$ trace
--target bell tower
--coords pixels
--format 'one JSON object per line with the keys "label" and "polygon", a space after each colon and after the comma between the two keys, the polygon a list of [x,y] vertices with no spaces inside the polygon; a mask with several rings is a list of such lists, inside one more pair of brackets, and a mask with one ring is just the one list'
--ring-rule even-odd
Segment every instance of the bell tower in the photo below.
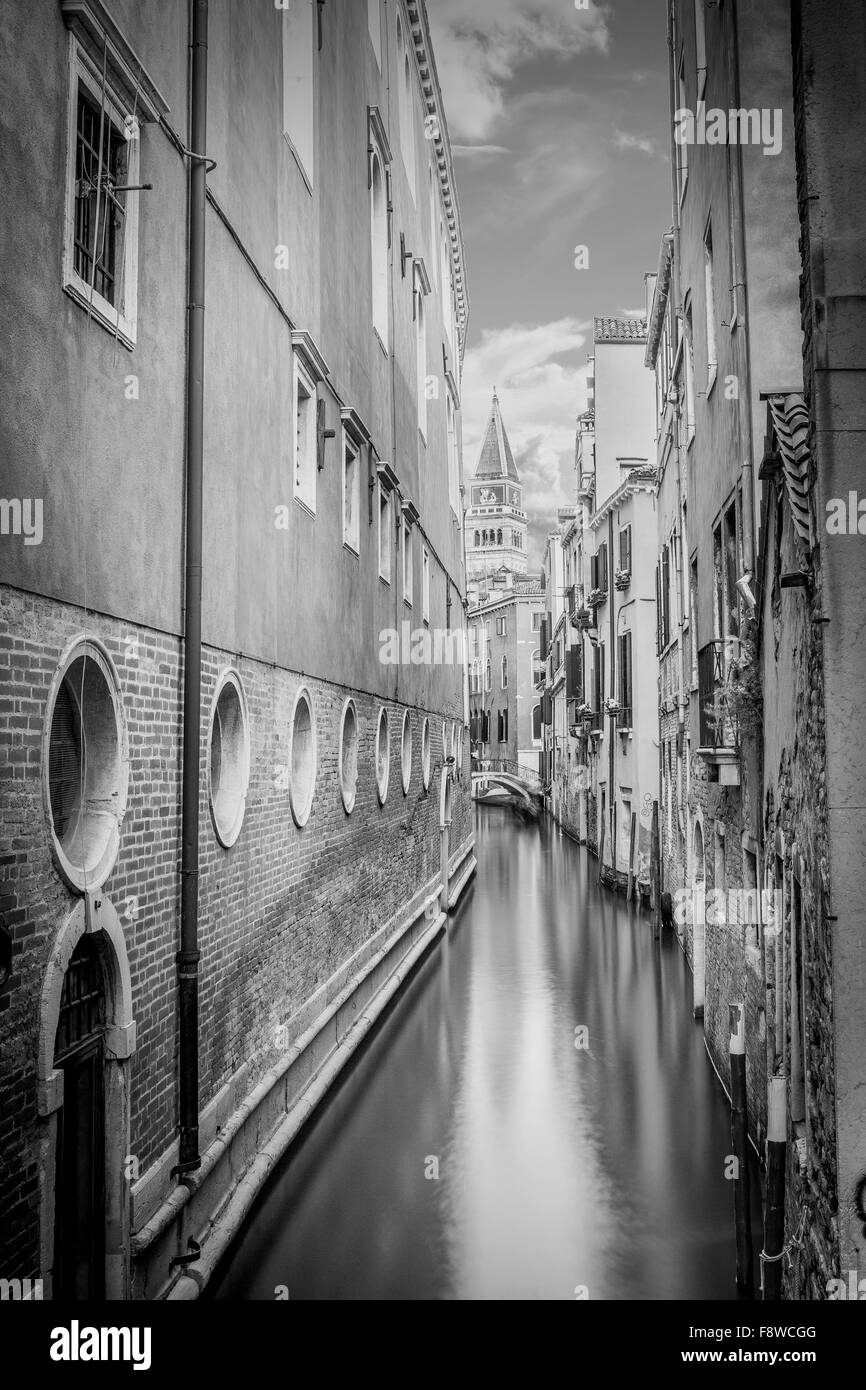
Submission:
{"label": "bell tower", "polygon": [[527,519],[523,507],[523,489],[502,419],[498,396],[494,387],[491,409],[475,473],[470,485],[469,506],[466,513],[466,538],[467,582],[476,584],[495,575],[525,576],[527,572]]}

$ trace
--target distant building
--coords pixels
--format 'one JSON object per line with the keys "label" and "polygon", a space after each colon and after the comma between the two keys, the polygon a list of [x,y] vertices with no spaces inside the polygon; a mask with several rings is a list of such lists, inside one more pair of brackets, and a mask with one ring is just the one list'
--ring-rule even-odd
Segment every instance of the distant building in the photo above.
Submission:
{"label": "distant building", "polygon": [[518,580],[490,588],[487,600],[469,611],[470,740],[473,753],[479,761],[507,764],[514,769],[521,767],[537,774],[542,746],[541,699],[536,687],[540,665],[540,631],[545,599],[540,580]]}
{"label": "distant building", "polygon": [[469,504],[466,510],[465,526],[467,581],[470,605],[474,604],[490,579],[496,574],[509,573],[515,576],[525,576],[527,572],[527,518],[523,506],[523,489],[502,419],[498,396],[494,390],[490,414],[474,475],[469,488]]}
{"label": "distant building", "polygon": [[630,871],[648,889],[652,809],[658,795],[657,698],[658,669],[655,648],[655,473],[652,385],[645,372],[646,318],[597,318],[594,324],[592,409],[579,419],[576,444],[577,508],[560,516],[560,532],[548,541],[547,580],[549,625],[546,629],[549,703],[548,770],[553,813],[568,830],[602,856],[605,880],[625,887]]}

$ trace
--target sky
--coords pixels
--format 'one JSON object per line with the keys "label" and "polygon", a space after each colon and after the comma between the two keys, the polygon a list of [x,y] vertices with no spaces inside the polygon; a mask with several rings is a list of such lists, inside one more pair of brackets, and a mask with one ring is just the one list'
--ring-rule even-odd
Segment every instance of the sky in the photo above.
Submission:
{"label": "sky", "polygon": [[[572,0],[426,0],[456,171],[471,310],[462,386],[464,473],[473,474],[495,385],[523,487],[530,523],[529,570],[540,568],[545,537],[556,521],[556,509],[575,502],[574,443],[576,418],[586,407],[586,355],[592,351],[592,318],[598,315],[622,316],[645,311],[645,274],[656,270],[661,237],[671,223],[665,0],[589,0],[588,8],[578,10]],[[589,268],[575,269],[575,247],[587,246]]]}

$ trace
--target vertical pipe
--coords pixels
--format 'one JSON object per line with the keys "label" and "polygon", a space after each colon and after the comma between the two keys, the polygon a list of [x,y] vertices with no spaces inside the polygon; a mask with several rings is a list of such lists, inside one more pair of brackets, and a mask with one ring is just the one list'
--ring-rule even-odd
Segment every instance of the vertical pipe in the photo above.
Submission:
{"label": "vertical pipe", "polygon": [[784,1240],[785,1170],[786,1162],[786,1077],[772,1077],[768,1083],[768,1119],[766,1200],[764,1230],[764,1249],[761,1262],[763,1299],[767,1301],[778,1301],[781,1297],[781,1258]]}
{"label": "vertical pipe", "polygon": [[[613,509],[608,515],[608,547],[606,581],[608,588],[609,628],[609,699],[616,701],[616,678],[617,672],[616,649],[616,636],[615,587],[612,581],[614,569],[613,520]],[[617,865],[616,796],[615,777],[617,716],[610,716],[608,721],[609,753],[609,796],[610,836],[612,863],[612,885],[615,892],[617,889]]]}
{"label": "vertical pipe", "polygon": [[750,1189],[748,1155],[746,1067],[745,1048],[745,1013],[743,1001],[729,1004],[730,1038],[729,1046],[731,1077],[731,1123],[732,1143],[736,1166],[733,1182],[737,1262],[737,1298],[750,1300],[754,1298],[753,1271],[753,1260],[750,1225]]}
{"label": "vertical pipe", "polygon": [[203,400],[205,284],[205,255],[207,92],[207,42],[208,0],[192,0],[190,146],[189,180],[187,378],[186,419],[186,544],[183,721],[181,911],[181,942],[177,958],[179,1003],[179,1174],[199,1169],[199,1037],[198,861],[200,780]]}

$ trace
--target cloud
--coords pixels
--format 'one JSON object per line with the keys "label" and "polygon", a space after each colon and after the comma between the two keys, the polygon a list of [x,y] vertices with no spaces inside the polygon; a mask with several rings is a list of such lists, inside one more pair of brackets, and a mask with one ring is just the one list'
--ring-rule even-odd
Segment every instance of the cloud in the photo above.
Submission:
{"label": "cloud", "polygon": [[617,150],[636,150],[646,154],[652,158],[661,157],[661,150],[655,137],[640,136],[619,130],[615,130],[613,143]]}
{"label": "cloud", "polygon": [[437,65],[450,127],[458,138],[472,143],[485,141],[506,111],[504,90],[519,67],[544,56],[567,58],[591,49],[606,53],[609,41],[606,7],[594,4],[587,10],[577,10],[560,0],[471,0],[430,0],[428,11]]}
{"label": "cloud", "polygon": [[466,145],[454,143],[451,147],[452,154],[466,158],[479,158],[493,155],[510,154],[509,149],[501,145],[489,144]]}
{"label": "cloud", "polygon": [[504,328],[485,330],[480,342],[467,351],[461,383],[465,478],[473,476],[490,409],[492,390],[496,386],[504,422],[524,488],[524,505],[528,514],[533,545],[528,559],[533,570],[541,563],[540,546],[546,533],[556,525],[556,509],[574,503],[575,418],[585,407],[587,370],[584,356],[592,324],[568,317],[542,324],[514,323]]}

